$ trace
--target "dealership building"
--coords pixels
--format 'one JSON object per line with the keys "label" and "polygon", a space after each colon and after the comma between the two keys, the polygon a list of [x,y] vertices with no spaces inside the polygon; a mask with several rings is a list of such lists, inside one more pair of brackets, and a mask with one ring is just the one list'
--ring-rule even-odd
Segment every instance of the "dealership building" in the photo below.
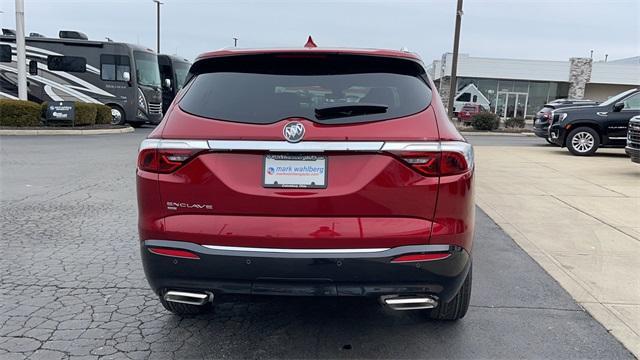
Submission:
{"label": "dealership building", "polygon": [[[458,60],[457,79],[457,90],[455,101],[456,112],[464,103],[476,103],[503,117],[532,117],[545,103],[558,98],[587,99],[602,101],[613,95],[640,85],[640,57],[609,61],[594,61],[589,58],[572,58],[566,61],[528,60],[474,57],[461,53]],[[428,68],[430,75],[435,82],[444,103],[449,99],[451,66],[453,57],[451,53],[445,53],[440,60],[435,60]]]}

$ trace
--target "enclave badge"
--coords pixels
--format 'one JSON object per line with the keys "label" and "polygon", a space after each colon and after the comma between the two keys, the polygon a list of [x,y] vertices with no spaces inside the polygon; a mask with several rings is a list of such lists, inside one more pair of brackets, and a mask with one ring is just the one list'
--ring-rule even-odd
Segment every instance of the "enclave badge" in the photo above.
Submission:
{"label": "enclave badge", "polygon": [[213,210],[213,206],[209,204],[193,204],[189,203],[179,202],[168,201],[167,203],[166,201],[167,208],[168,210],[189,209]]}
{"label": "enclave badge", "polygon": [[285,139],[289,142],[294,143],[301,141],[305,133],[305,129],[302,123],[295,121],[287,124],[283,129],[283,135]]}

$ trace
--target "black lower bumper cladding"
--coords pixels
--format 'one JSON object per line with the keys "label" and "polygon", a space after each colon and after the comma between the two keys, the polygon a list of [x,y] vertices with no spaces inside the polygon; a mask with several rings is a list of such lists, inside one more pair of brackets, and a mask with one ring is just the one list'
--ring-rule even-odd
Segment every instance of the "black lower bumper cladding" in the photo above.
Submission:
{"label": "black lower bumper cladding", "polygon": [[[246,295],[327,296],[379,296],[389,294],[432,294],[444,301],[449,301],[459,290],[470,268],[471,260],[468,252],[460,247],[445,245],[406,246],[373,252],[310,253],[259,252],[230,249],[213,249],[189,242],[158,240],[141,241],[141,252],[145,273],[151,287],[159,296],[170,290],[208,291],[215,294]],[[430,252],[434,251],[451,253],[446,259],[422,262],[391,263],[392,259],[400,255]],[[198,255],[199,259],[178,258],[151,253],[148,248],[165,248],[185,250]]]}
{"label": "black lower bumper cladding", "polygon": [[639,163],[640,163],[640,144],[634,146],[636,147],[627,145],[625,149],[626,154],[631,158],[632,162]]}

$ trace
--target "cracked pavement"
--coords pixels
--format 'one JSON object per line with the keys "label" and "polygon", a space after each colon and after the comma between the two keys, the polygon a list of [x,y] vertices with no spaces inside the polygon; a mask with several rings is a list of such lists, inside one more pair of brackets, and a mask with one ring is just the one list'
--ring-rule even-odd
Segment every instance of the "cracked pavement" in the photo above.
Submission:
{"label": "cracked pavement", "polygon": [[210,314],[180,318],[165,311],[147,285],[139,258],[134,170],[138,143],[149,133],[150,129],[138,129],[135,133],[115,136],[0,137],[0,300],[0,359],[88,359],[319,358],[632,358],[631,354],[585,311],[493,222],[482,211],[478,210],[476,243],[474,250],[474,286],[469,314],[459,323],[428,322],[417,312],[393,312],[370,300],[348,299],[255,298],[248,301],[224,301]]}

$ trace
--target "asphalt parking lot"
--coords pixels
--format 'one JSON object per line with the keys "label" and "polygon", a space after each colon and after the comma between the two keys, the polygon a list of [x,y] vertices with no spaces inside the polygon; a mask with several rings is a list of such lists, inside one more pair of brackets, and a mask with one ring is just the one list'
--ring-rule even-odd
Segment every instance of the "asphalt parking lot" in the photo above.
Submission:
{"label": "asphalt parking lot", "polygon": [[52,359],[71,357],[94,358],[192,359],[211,358],[589,358],[634,358],[629,352],[580,306],[506,234],[479,209],[474,256],[474,284],[470,311],[462,321],[455,323],[428,322],[415,312],[395,312],[380,307],[375,301],[322,299],[257,298],[247,302],[226,302],[218,305],[214,313],[181,319],[165,311],[147,286],[139,259],[137,235],[134,171],[137,146],[150,130],[141,128],[134,133],[111,136],[53,137],[0,137],[0,244],[3,259],[0,263],[0,359]]}

